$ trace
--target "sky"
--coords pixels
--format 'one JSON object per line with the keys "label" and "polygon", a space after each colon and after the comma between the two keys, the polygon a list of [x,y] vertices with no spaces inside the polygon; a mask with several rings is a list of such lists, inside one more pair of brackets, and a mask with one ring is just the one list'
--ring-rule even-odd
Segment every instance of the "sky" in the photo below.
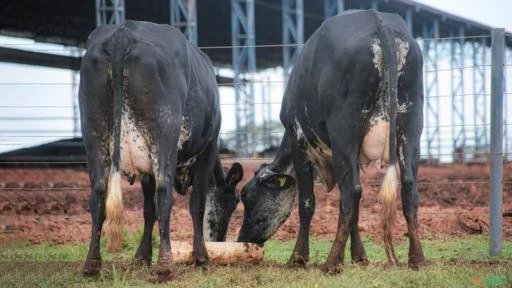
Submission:
{"label": "sky", "polygon": [[[73,122],[73,95],[77,92],[72,90],[72,73],[68,70],[4,63],[0,63],[0,94],[3,100],[0,106],[0,152],[43,143],[64,137],[70,137],[75,136]],[[419,2],[459,16],[471,19],[480,23],[496,27],[503,27],[512,33],[512,0],[417,0]],[[272,98],[271,113],[273,120],[278,120],[280,107],[279,103],[283,93],[282,76],[282,70],[276,67],[255,76],[260,81],[267,81],[267,84],[257,84],[255,88],[257,97],[254,102],[259,103],[263,101],[259,96],[264,88]],[[35,43],[31,40],[0,36],[0,46],[62,54],[70,54],[63,46]],[[235,128],[234,94],[232,88],[220,87],[223,122],[221,133],[227,133]],[[256,122],[261,122],[263,112],[261,104],[256,104]],[[440,94],[449,94],[448,86],[443,84]],[[446,124],[451,123],[449,117],[443,117],[442,122]],[[230,70],[223,69],[221,73],[229,76]],[[449,77],[449,74],[440,74],[440,78]],[[443,108],[450,103],[442,103]],[[512,76],[512,70],[507,73]]]}

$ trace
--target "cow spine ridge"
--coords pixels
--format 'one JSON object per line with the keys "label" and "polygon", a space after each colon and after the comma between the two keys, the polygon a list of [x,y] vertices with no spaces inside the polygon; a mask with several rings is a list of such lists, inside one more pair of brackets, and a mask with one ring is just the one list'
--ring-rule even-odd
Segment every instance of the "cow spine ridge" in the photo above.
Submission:
{"label": "cow spine ridge", "polygon": [[123,215],[123,204],[121,186],[120,161],[120,144],[122,113],[123,101],[125,90],[125,81],[124,57],[129,51],[128,32],[121,26],[113,35],[110,41],[107,42],[106,52],[110,55],[112,76],[111,81],[113,96],[113,112],[114,116],[113,131],[113,136],[111,149],[112,157],[111,155],[112,164],[108,182],[106,206],[106,224],[105,231],[107,238],[107,249],[112,252],[119,252],[122,241]]}
{"label": "cow spine ridge", "polygon": [[379,37],[381,41],[383,62],[387,73],[382,73],[386,76],[381,81],[388,81],[388,94],[389,98],[388,105],[389,131],[389,163],[379,194],[382,204],[381,216],[382,220],[384,245],[388,260],[397,263],[397,259],[395,255],[392,240],[392,228],[396,217],[397,195],[398,182],[395,162],[397,161],[396,148],[396,125],[397,103],[397,86],[398,76],[397,51],[394,33],[389,26],[385,24],[379,15],[375,13],[377,24]]}

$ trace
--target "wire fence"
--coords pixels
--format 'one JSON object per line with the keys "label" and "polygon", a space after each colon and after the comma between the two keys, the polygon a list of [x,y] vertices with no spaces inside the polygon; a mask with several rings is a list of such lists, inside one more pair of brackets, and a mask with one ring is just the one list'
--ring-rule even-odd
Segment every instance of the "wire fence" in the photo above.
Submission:
{"label": "wire fence", "polygon": [[[23,123],[57,123],[75,121],[79,121],[79,117],[69,115],[78,107],[71,105],[32,105],[28,103],[24,105],[0,105],[0,111],[16,110],[16,114],[31,113],[31,116],[15,115],[1,115],[0,120],[0,147],[13,147],[45,139],[77,136],[77,131],[72,129],[56,129],[52,128],[38,129],[15,128],[11,129],[4,129],[2,124]],[[472,65],[466,65],[471,59],[467,56],[458,66],[450,65],[446,57],[440,56],[436,65],[436,69],[424,69],[425,74],[467,70],[489,70],[491,66],[488,57]],[[425,114],[428,123],[424,127],[424,133],[432,130],[441,131],[452,128],[463,128],[467,130],[467,134],[473,134],[473,130],[482,127],[489,128],[490,119],[486,118],[484,123],[458,123],[431,125],[437,121],[428,121],[431,115]],[[24,87],[48,87],[57,86],[72,87],[78,83],[63,81],[48,82],[36,81],[0,81],[0,87],[13,87],[17,89]],[[240,85],[279,86],[284,87],[286,83],[284,80],[253,79],[249,80],[242,77],[241,82],[227,82],[219,83],[218,87],[234,87]],[[249,48],[266,49],[292,47],[298,47],[305,44],[264,44],[237,46],[228,45],[212,46],[199,46],[203,51],[221,49],[228,50],[236,48]],[[456,98],[473,99],[477,97],[490,97],[490,93],[486,91],[471,93],[439,93],[425,96],[426,101],[434,99],[452,99]],[[432,38],[419,38],[418,41],[421,45],[423,42],[446,43],[457,40],[474,41],[483,46],[481,39],[490,39],[491,35],[474,35],[474,36]],[[38,43],[0,43],[0,46],[13,47],[20,47],[36,52],[64,52],[71,50],[66,47],[52,47],[38,48]],[[434,153],[438,157],[445,156],[450,157],[467,152],[445,151],[452,148],[450,144],[456,140],[443,135],[443,147],[430,146],[445,152]],[[260,101],[256,100],[249,104],[255,107],[274,105],[273,109],[279,108],[281,95],[271,95],[271,101]],[[251,131],[223,131],[219,137],[231,137],[235,135],[255,133]],[[240,103],[220,101],[221,107],[230,107],[237,109]],[[278,138],[283,134],[282,130],[267,131],[263,133]],[[52,115],[37,115],[38,110],[47,112],[54,109],[63,111]],[[509,111],[505,108],[505,130],[509,132],[511,124],[506,122],[512,117],[508,115]],[[507,159],[510,154],[508,144],[510,136],[506,135],[506,142],[504,155]],[[483,76],[484,86],[489,87],[488,74]],[[224,123],[233,119],[229,115],[223,114]],[[474,49],[472,45],[463,44],[463,50]],[[431,157],[433,153],[421,153],[420,157]],[[253,138],[261,142],[265,137],[257,135]],[[485,151],[479,151],[479,155],[490,155]],[[511,68],[512,64],[506,63],[505,68]],[[505,93],[506,99],[512,93]],[[483,108],[473,106],[474,110]],[[77,49],[72,48],[75,56]],[[468,142],[475,141],[468,137]],[[425,140],[422,140],[422,145],[425,145]],[[24,94],[29,98],[31,94]],[[64,112],[68,115],[60,115]],[[80,50],[81,54],[85,50]]]}

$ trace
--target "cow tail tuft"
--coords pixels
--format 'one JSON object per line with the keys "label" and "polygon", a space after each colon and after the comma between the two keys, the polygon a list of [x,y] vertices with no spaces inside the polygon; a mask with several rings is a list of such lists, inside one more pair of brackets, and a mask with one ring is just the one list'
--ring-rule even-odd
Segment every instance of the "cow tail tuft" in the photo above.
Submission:
{"label": "cow tail tuft", "polygon": [[120,160],[121,122],[125,90],[126,76],[124,64],[124,57],[129,52],[130,40],[129,34],[124,27],[120,27],[113,35],[110,42],[108,42],[106,49],[110,54],[112,78],[111,82],[113,94],[113,133],[111,149],[111,163],[110,174],[108,180],[106,206],[106,216],[105,231],[107,238],[107,249],[112,252],[117,252],[121,249],[123,222],[123,203],[121,185]]}
{"label": "cow tail tuft", "polygon": [[383,80],[388,82],[387,86],[389,99],[388,104],[389,132],[389,164],[379,194],[382,204],[381,216],[382,220],[384,245],[389,262],[393,263],[398,263],[394,250],[392,239],[392,229],[396,216],[397,196],[398,184],[396,166],[397,159],[396,146],[397,88],[398,77],[397,58],[397,51],[394,32],[382,19],[380,15],[375,12],[377,23],[379,37],[381,41],[383,56],[383,62],[386,69]]}

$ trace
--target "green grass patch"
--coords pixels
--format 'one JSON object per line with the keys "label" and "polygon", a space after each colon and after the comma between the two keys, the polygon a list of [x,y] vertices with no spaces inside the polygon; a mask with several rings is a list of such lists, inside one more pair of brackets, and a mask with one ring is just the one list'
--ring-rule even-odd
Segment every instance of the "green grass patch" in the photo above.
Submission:
{"label": "green grass patch", "polygon": [[[215,266],[206,271],[185,265],[176,265],[178,277],[173,283],[173,287],[358,287],[512,287],[512,241],[505,242],[501,258],[489,258],[488,253],[488,238],[480,236],[463,237],[441,240],[426,240],[422,242],[426,256],[430,264],[416,272],[405,267],[385,268],[385,252],[381,245],[368,239],[363,241],[371,264],[365,268],[350,263],[350,253],[347,247],[344,271],[338,275],[325,275],[317,269],[315,264],[324,263],[331,246],[331,240],[313,239],[310,247],[311,263],[307,269],[297,268],[286,268],[284,264],[289,259],[295,241],[269,241],[265,246],[265,261],[258,265]],[[135,253],[140,237],[140,232],[136,236],[125,237],[122,253],[114,256],[106,252],[102,254],[104,261],[102,270],[99,276],[94,278],[85,278],[79,273],[87,253],[87,244],[65,245],[31,245],[23,243],[0,243],[0,287],[159,287],[164,285],[151,282],[154,278],[149,269],[136,269],[128,264]],[[398,242],[396,246],[398,256],[403,263],[407,262],[408,242]]]}

